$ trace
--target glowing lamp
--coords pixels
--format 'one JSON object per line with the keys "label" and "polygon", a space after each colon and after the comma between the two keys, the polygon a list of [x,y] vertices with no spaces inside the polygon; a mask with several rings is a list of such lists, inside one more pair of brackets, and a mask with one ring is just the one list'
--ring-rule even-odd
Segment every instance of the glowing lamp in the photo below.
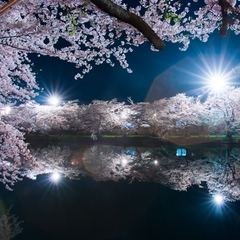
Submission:
{"label": "glowing lamp", "polygon": [[217,93],[222,91],[226,88],[227,84],[226,82],[227,80],[227,76],[225,76],[222,74],[217,73],[217,74],[212,75],[209,80],[209,87],[212,92]]}
{"label": "glowing lamp", "polygon": [[57,172],[55,172],[51,174],[51,180],[54,182],[59,182],[61,178],[61,175]]}
{"label": "glowing lamp", "polygon": [[11,111],[12,110],[10,106],[7,106],[4,108],[3,109],[1,112],[1,114],[6,115],[8,115]]}
{"label": "glowing lamp", "polygon": [[221,205],[224,203],[224,198],[221,194],[217,194],[215,195],[214,196],[214,202],[218,205],[220,206]]}
{"label": "glowing lamp", "polygon": [[122,167],[123,166],[127,165],[128,161],[126,158],[123,158],[121,162],[122,163]]}
{"label": "glowing lamp", "polygon": [[48,101],[50,105],[55,106],[57,106],[60,102],[61,101],[60,97],[56,96],[51,96]]}

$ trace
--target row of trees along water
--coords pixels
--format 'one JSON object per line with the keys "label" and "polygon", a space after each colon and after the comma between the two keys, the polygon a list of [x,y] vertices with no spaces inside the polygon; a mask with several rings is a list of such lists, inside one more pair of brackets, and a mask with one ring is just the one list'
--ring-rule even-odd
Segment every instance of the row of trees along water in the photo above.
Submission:
{"label": "row of trees along water", "polygon": [[[94,65],[106,63],[113,67],[116,61],[129,72],[132,72],[125,55],[135,50],[132,46],[137,47],[147,42],[154,51],[163,49],[166,43],[180,43],[180,50],[186,50],[192,39],[198,39],[204,42],[208,40],[210,34],[218,30],[221,36],[226,36],[228,29],[239,35],[239,2],[234,0],[188,1],[145,0],[139,1],[103,0],[12,0],[0,2],[0,110],[0,181],[8,187],[21,179],[21,168],[27,163],[33,167],[37,165],[37,161],[28,149],[28,145],[24,140],[24,133],[40,132],[45,133],[67,131],[83,133],[91,133],[93,138],[106,131],[112,132],[114,128],[119,128],[127,132],[141,128],[149,128],[154,135],[161,137],[165,137],[170,134],[174,134],[179,129],[187,129],[188,133],[191,126],[207,126],[207,133],[225,133],[231,141],[233,135],[238,133],[239,111],[237,104],[237,88],[225,92],[226,98],[209,98],[204,102],[181,95],[168,99],[160,100],[151,104],[143,103],[128,105],[114,101],[106,102],[96,101],[86,106],[79,106],[73,101],[57,107],[40,106],[30,100],[38,94],[39,87],[36,81],[31,62],[30,55],[55,57],[72,63],[80,68],[75,78],[81,78],[92,69]],[[26,100],[26,104],[13,107],[15,103]],[[198,134],[206,133],[205,129]],[[9,105],[13,106],[9,113]]]}
{"label": "row of trees along water", "polygon": [[240,88],[230,87],[219,94],[210,95],[203,100],[202,96],[194,97],[190,97],[183,94],[179,94],[173,97],[159,100],[152,103],[143,102],[134,104],[130,98],[127,104],[116,100],[108,101],[94,101],[88,105],[80,105],[74,101],[64,103],[58,106],[43,106],[31,101],[21,105],[10,108],[1,108],[1,121],[4,125],[1,130],[1,163],[3,171],[1,181],[5,184],[18,181],[21,174],[21,168],[26,160],[34,166],[37,165],[36,159],[31,154],[24,139],[25,134],[60,134],[72,134],[77,135],[88,134],[95,140],[103,134],[145,134],[168,140],[172,137],[177,135],[182,136],[195,136],[199,137],[203,136],[208,137],[212,135],[225,135],[230,143],[238,139],[239,135],[240,113],[239,105],[240,99]]}
{"label": "row of trees along water", "polygon": [[[152,104],[135,104],[130,106],[112,101],[107,103],[97,101],[88,106],[78,106],[73,103],[67,103],[50,111],[48,107],[39,106],[35,103],[29,102],[13,108],[14,115],[6,115],[8,105],[31,100],[37,95],[39,89],[32,66],[31,56],[51,56],[74,64],[80,69],[75,78],[81,78],[92,69],[94,65],[106,63],[113,67],[116,61],[129,72],[132,72],[126,58],[126,53],[132,52],[134,48],[148,42],[154,51],[164,49],[166,43],[180,43],[180,50],[186,50],[192,39],[198,39],[204,42],[208,40],[210,34],[217,30],[221,36],[225,36],[228,30],[232,30],[235,34],[239,34],[239,2],[233,0],[205,1],[190,1],[186,2],[159,0],[130,1],[126,3],[120,0],[37,0],[23,0],[0,1],[0,79],[0,143],[0,157],[1,181],[5,184],[10,181],[17,181],[21,166],[26,161],[35,165],[36,161],[31,155],[24,140],[24,132],[45,132],[56,129],[84,131],[91,133],[93,138],[98,134],[109,129],[111,130],[116,126],[128,129],[148,124],[155,135],[163,137],[177,126],[203,126],[207,121],[208,131],[213,132],[224,131],[231,140],[232,132],[237,130],[238,109],[232,106],[235,101],[234,96],[228,96],[227,103],[219,98],[217,103],[211,102],[209,98],[204,104],[178,94],[179,101],[166,107],[166,102],[175,100],[161,100]],[[208,118],[209,111],[213,114],[213,118]],[[109,112],[103,113],[104,105]],[[233,94],[239,90],[232,90]],[[121,115],[124,109],[126,114]],[[111,107],[116,108],[110,112]],[[79,113],[83,118],[78,117]],[[191,103],[194,107],[190,108]]]}
{"label": "row of trees along water", "polygon": [[178,135],[183,136],[197,135],[201,136],[216,135],[226,135],[229,141],[233,141],[233,136],[238,136],[240,129],[240,111],[239,107],[240,99],[240,88],[229,87],[227,90],[221,92],[221,94],[211,94],[203,100],[202,95],[195,97],[179,94],[173,97],[161,99],[152,103],[145,102],[135,103],[130,99],[127,103],[123,102],[119,102],[115,99],[108,101],[95,100],[91,104],[85,105],[79,105],[77,101],[70,101],[57,106],[43,106],[31,101],[25,104],[6,109],[1,109],[2,116],[1,120],[24,133],[49,134],[90,134],[93,139],[97,139],[98,136],[105,134],[130,134],[153,135],[161,138],[166,139],[170,136]]}

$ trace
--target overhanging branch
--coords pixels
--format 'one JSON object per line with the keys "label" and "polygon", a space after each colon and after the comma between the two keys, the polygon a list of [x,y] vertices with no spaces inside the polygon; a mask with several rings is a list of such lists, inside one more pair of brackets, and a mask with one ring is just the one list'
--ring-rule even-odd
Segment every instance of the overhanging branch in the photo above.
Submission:
{"label": "overhanging branch", "polygon": [[18,2],[20,2],[20,0],[10,0],[10,1],[0,8],[0,14],[4,13],[4,12]]}
{"label": "overhanging branch", "polygon": [[123,22],[127,23],[131,25],[140,31],[153,45],[156,49],[160,50],[164,49],[165,45],[165,44],[158,36],[148,24],[139,16],[124,9],[120,6],[114,3],[110,0],[92,0],[90,1],[100,9],[111,16],[112,16],[118,19]]}

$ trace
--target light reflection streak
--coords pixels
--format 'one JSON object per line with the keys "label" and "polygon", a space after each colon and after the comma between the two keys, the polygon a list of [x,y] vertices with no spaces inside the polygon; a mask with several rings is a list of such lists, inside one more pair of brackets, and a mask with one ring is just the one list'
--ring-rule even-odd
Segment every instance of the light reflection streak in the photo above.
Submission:
{"label": "light reflection streak", "polygon": [[[222,206],[225,206],[225,202],[240,200],[240,167],[240,149],[232,149],[227,160],[223,150],[215,149],[213,153],[211,150],[187,149],[189,155],[181,158],[176,156],[176,148],[172,149],[164,146],[154,148],[138,147],[133,147],[129,148],[118,146],[110,146],[98,144],[90,147],[85,146],[80,149],[78,144],[76,148],[63,146],[53,147],[54,146],[40,148],[33,150],[38,162],[38,169],[26,169],[25,176],[34,179],[34,176],[42,174],[50,174],[56,172],[60,173],[62,177],[66,177],[72,179],[78,179],[84,176],[90,176],[97,181],[107,181],[109,180],[118,181],[122,179],[135,179],[139,181],[149,182],[154,182],[168,186],[175,190],[186,191],[191,185],[197,185],[202,188],[207,188],[211,196],[211,206],[220,207],[214,200],[214,196],[220,192],[224,199]],[[48,179],[45,184],[50,186],[55,183]],[[221,203],[220,198],[217,198],[217,203]],[[230,157],[234,155],[234,160]],[[56,185],[62,185],[62,178],[61,183]]]}

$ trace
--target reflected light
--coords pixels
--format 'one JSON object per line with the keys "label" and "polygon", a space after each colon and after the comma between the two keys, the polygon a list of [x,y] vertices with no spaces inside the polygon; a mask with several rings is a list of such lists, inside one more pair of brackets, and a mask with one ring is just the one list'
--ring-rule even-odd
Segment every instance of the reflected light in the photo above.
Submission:
{"label": "reflected light", "polygon": [[214,196],[214,202],[218,205],[220,206],[221,205],[224,203],[224,198],[221,194],[217,194],[215,195]]}
{"label": "reflected light", "polygon": [[5,109],[5,113],[8,114],[11,112],[11,107],[9,106],[8,105]]}
{"label": "reflected light", "polygon": [[126,158],[123,158],[121,162],[122,163],[122,167],[123,166],[127,165],[128,161]]}

